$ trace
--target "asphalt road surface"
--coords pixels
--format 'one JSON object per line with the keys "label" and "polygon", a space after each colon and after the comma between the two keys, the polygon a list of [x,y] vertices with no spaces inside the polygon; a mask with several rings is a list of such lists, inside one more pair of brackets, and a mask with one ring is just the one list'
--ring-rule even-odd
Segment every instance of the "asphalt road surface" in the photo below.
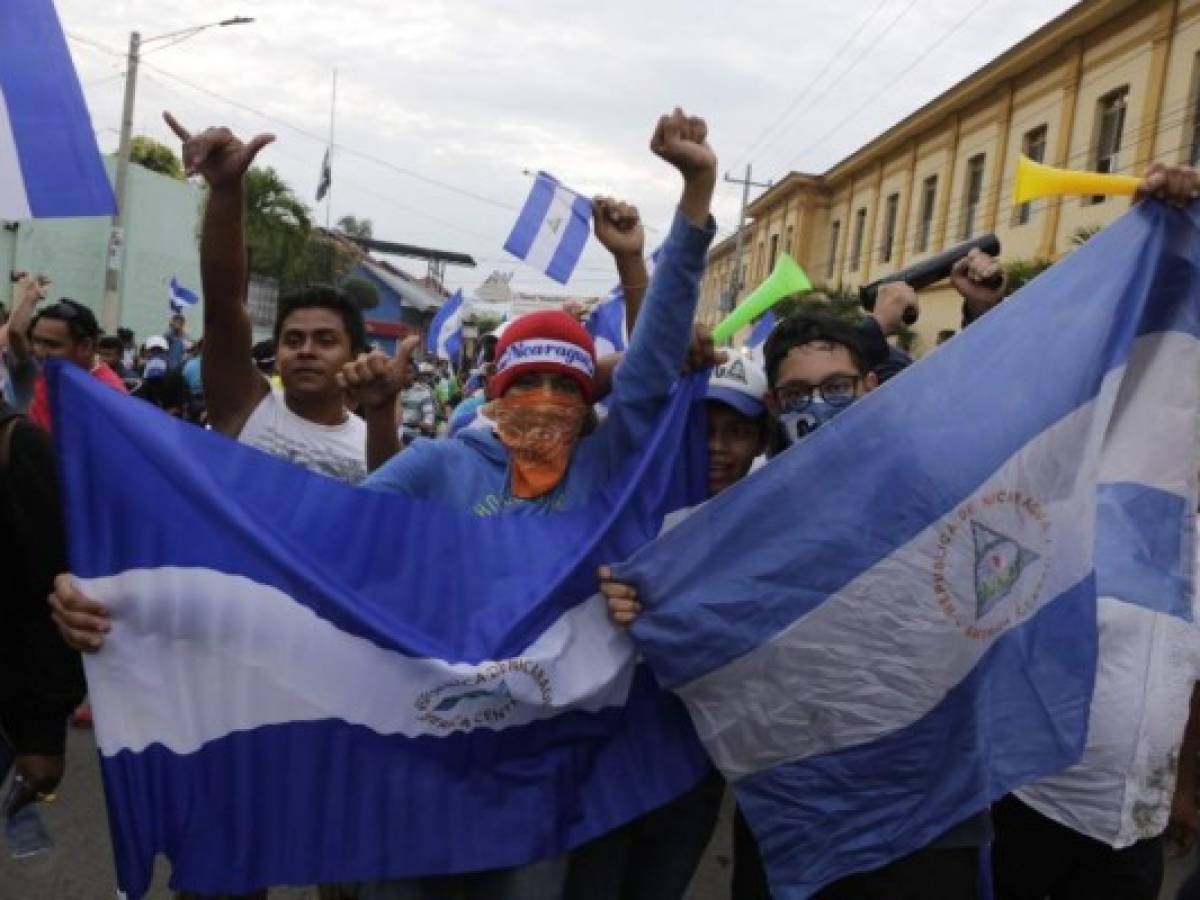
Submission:
{"label": "asphalt road surface", "polygon": [[[33,857],[13,860],[7,846],[0,846],[0,900],[115,900],[116,890],[109,835],[94,740],[90,730],[71,730],[69,737],[67,773],[55,802],[41,805],[40,814],[55,844],[53,849]],[[730,818],[728,801],[718,830],[688,893],[688,900],[727,900],[729,893],[730,861]],[[167,885],[170,867],[160,858],[153,889],[147,896],[156,900],[169,900],[173,896]],[[270,900],[316,900],[316,891],[303,888],[277,888],[270,891]]]}

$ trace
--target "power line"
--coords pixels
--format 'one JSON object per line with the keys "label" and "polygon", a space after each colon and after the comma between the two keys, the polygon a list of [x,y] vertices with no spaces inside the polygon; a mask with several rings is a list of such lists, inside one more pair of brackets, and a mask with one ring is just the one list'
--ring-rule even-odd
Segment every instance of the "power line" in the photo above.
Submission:
{"label": "power line", "polygon": [[[519,211],[518,206],[482,195],[462,187],[395,164],[374,155],[343,144],[334,143],[334,148],[346,154],[368,161],[397,173],[483,203],[508,211]],[[324,145],[328,144],[328,138],[286,120],[197,84],[151,63],[147,62],[142,58],[142,65],[186,87],[214,98],[269,122],[285,127],[294,132]],[[68,33],[70,38],[104,53],[122,57],[126,55],[87,39]]]}
{"label": "power line", "polygon": [[[751,155],[760,145],[764,138],[789,118],[799,104],[832,69],[825,67],[845,52],[890,0],[881,0],[872,11],[852,33],[848,39],[833,52],[822,66],[820,74],[814,79],[808,82],[805,86],[793,99],[780,115],[773,120],[729,166],[730,170],[735,169]],[[859,58],[836,80],[826,89],[826,93],[851,71],[866,54],[861,54]]]}
{"label": "power line", "polygon": [[[819,146],[828,138],[891,89],[896,81],[906,76],[929,57],[933,49],[920,55],[906,68],[887,79],[879,91],[869,97],[861,104],[793,158],[786,166],[789,170],[801,158],[811,150]],[[950,29],[932,41],[930,46],[935,49],[963,28],[990,0],[983,0],[954,23]]]}

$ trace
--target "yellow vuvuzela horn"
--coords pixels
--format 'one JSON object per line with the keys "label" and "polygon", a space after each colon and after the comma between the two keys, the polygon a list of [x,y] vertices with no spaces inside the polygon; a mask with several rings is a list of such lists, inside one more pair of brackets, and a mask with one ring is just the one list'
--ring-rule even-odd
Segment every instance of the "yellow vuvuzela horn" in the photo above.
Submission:
{"label": "yellow vuvuzela horn", "polygon": [[1014,204],[1020,204],[1048,196],[1075,195],[1132,195],[1141,181],[1138,177],[1061,169],[1035,162],[1022,154],[1018,156],[1014,193]]}

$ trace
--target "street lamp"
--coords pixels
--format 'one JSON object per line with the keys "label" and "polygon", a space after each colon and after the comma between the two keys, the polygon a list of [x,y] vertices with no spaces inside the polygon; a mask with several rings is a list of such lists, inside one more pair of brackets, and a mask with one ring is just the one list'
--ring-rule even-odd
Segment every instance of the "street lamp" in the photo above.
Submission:
{"label": "street lamp", "polygon": [[173,39],[172,44],[184,41],[207,29],[251,23],[253,18],[237,16],[219,21],[152,36],[143,40],[137,31],[131,32],[128,55],[121,129],[116,172],[116,211],[112,218],[106,263],[105,290],[101,319],[104,332],[113,333],[119,325],[121,300],[120,293],[121,271],[123,256],[123,220],[126,202],[126,192],[131,149],[131,137],[137,76],[141,48],[151,43]]}

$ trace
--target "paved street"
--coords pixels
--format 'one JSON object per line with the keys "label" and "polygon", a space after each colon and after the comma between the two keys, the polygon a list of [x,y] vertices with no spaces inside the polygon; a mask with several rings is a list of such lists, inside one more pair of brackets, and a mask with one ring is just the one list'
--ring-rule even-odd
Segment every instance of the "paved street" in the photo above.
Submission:
{"label": "paved street", "polygon": [[[72,730],[70,734],[67,775],[55,803],[41,805],[42,817],[57,846],[41,856],[18,860],[11,859],[6,847],[0,854],[0,900],[112,900],[116,892],[104,804],[92,732]],[[724,900],[728,895],[729,861],[729,818],[727,809],[716,837],[689,891],[688,900]],[[148,896],[154,900],[169,900],[171,893],[167,888],[168,867],[160,861],[154,888]],[[303,889],[277,889],[271,891],[271,900],[315,900],[315,891]]]}
{"label": "paved street", "polygon": [[[42,816],[57,845],[52,851],[33,858],[13,860],[6,850],[0,854],[0,900],[112,900],[115,894],[110,845],[94,743],[90,731],[70,731],[68,774],[56,803],[42,806]],[[730,857],[730,806],[727,801],[718,830],[687,895],[687,900],[725,900],[729,897]],[[1170,863],[1160,900],[1173,900],[1175,890],[1190,869],[1191,861]],[[165,864],[160,862],[153,890],[148,896],[154,900],[170,900],[172,895],[166,886],[169,873]],[[271,900],[315,900],[315,891],[299,888],[279,889],[271,890]]]}

